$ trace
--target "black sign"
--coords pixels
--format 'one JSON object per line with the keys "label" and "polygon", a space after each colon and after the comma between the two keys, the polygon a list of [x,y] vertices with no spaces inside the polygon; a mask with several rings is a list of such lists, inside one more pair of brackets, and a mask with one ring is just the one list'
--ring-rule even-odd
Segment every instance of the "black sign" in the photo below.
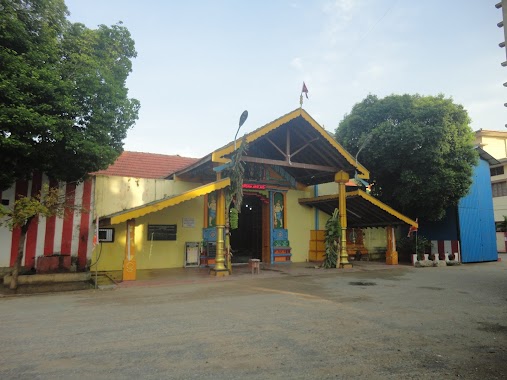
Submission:
{"label": "black sign", "polygon": [[152,225],[148,225],[148,241],[174,241],[178,239],[176,239],[177,229],[177,224],[171,225],[156,225],[150,224]]}

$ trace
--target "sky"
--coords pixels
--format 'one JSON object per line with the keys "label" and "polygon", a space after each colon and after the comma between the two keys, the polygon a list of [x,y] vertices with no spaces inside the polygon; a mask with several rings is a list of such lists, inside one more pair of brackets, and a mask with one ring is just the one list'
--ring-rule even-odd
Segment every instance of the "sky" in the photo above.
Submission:
{"label": "sky", "polygon": [[505,130],[507,109],[503,104],[507,102],[507,69],[501,66],[507,53],[497,45],[503,40],[503,30],[496,25],[502,18],[502,12],[494,7],[498,0],[262,0],[192,0],[182,1],[144,0],[66,0],[71,20],[95,29],[99,24],[112,25],[120,21],[130,30],[138,55],[133,61],[133,70],[128,79],[129,97],[138,99],[141,103],[139,118],[125,140],[124,150],[186,156],[200,158],[234,140],[241,113],[247,109],[249,117],[238,132],[238,138],[298,108],[303,81],[308,89],[308,99],[304,99],[303,108],[324,128],[333,132],[346,114],[370,93],[382,97],[393,94],[445,95],[464,107],[472,120],[471,129]]}

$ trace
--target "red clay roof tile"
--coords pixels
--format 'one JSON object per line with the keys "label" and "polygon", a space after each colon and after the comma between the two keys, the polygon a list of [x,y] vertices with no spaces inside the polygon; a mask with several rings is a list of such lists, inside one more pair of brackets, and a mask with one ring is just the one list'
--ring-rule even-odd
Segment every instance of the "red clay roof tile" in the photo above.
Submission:
{"label": "red clay roof tile", "polygon": [[170,174],[187,166],[197,161],[197,158],[182,157],[178,155],[168,155],[140,152],[124,151],[113,164],[106,169],[92,173],[95,175],[102,175],[144,178],[165,178]]}

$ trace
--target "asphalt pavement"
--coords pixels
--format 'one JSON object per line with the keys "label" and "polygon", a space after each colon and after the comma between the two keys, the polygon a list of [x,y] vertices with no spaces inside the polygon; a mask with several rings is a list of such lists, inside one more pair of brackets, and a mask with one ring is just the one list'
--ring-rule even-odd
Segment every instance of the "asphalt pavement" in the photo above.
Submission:
{"label": "asphalt pavement", "polygon": [[169,277],[161,271],[132,283],[102,289],[38,295],[0,297],[0,379],[456,379],[503,379],[507,377],[507,259],[499,262],[482,263],[439,268],[416,268],[409,266],[388,266],[381,263],[359,262],[352,270],[318,269],[309,264],[266,268],[257,276],[242,268],[228,278],[210,278],[205,271],[182,271],[179,276]]}

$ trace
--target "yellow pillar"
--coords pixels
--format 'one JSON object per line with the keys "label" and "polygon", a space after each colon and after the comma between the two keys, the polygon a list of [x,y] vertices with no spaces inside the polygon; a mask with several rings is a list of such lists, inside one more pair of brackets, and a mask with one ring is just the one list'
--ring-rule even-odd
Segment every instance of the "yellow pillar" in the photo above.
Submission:
{"label": "yellow pillar", "polygon": [[135,247],[135,219],[131,219],[126,222],[126,235],[125,256],[123,264],[123,281],[129,281],[136,280],[136,270]]}
{"label": "yellow pillar", "polygon": [[341,229],[341,240],[340,249],[339,260],[337,260],[337,268],[352,268],[352,264],[348,261],[348,257],[346,245],[347,216],[346,213],[346,188],[345,184],[349,181],[349,174],[343,171],[341,171],[335,174],[335,180],[338,184],[339,192],[339,214]]}
{"label": "yellow pillar", "polygon": [[391,265],[397,265],[398,263],[398,254],[396,250],[396,240],[395,236],[394,229],[391,225],[386,228],[387,234],[387,241],[386,260],[386,264]]}
{"label": "yellow pillar", "polygon": [[217,236],[217,247],[215,263],[215,267],[211,269],[210,274],[216,276],[225,276],[229,275],[229,270],[224,266],[225,258],[225,244],[224,240],[225,218],[225,194],[223,189],[218,190],[217,199],[216,222]]}

